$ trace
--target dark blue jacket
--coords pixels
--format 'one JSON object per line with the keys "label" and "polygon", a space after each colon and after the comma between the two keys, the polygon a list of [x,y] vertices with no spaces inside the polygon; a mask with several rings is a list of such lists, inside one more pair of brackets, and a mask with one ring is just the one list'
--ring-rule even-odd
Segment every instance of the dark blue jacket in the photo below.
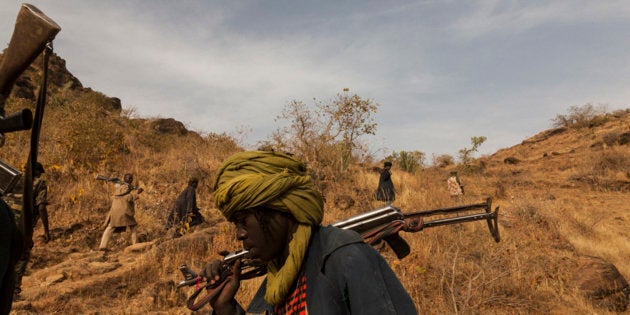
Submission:
{"label": "dark blue jacket", "polygon": [[[327,315],[348,314],[375,315],[398,314],[408,315],[417,313],[413,302],[385,260],[375,249],[363,242],[362,238],[355,232],[329,226],[315,228],[306,258],[307,307],[309,315]],[[248,308],[248,312],[273,314],[273,307],[265,303],[266,278]]]}

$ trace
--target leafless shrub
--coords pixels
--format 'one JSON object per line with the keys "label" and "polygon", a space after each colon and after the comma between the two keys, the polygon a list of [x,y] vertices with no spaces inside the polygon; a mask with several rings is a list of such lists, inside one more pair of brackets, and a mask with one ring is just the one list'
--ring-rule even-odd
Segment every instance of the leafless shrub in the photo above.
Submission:
{"label": "leafless shrub", "polygon": [[612,114],[615,118],[621,118],[630,115],[630,108],[626,109],[621,109],[613,111]]}
{"label": "leafless shrub", "polygon": [[603,136],[603,142],[608,146],[612,146],[618,143],[619,139],[619,133],[615,132],[611,132],[606,134]]}
{"label": "leafless shrub", "polygon": [[589,103],[581,106],[571,106],[568,111],[568,114],[558,114],[552,121],[554,128],[563,127],[575,128],[578,129],[587,127],[590,128],[601,125],[607,121],[606,112],[606,108],[603,104],[596,108],[593,104]]}
{"label": "leafless shrub", "polygon": [[455,161],[453,157],[451,155],[445,154],[441,154],[443,155],[433,155],[432,164],[441,168],[446,167],[452,165],[454,165]]}
{"label": "leafless shrub", "polygon": [[607,151],[595,157],[592,164],[593,175],[605,176],[612,172],[621,171],[625,170],[630,164],[630,156],[620,151]]}

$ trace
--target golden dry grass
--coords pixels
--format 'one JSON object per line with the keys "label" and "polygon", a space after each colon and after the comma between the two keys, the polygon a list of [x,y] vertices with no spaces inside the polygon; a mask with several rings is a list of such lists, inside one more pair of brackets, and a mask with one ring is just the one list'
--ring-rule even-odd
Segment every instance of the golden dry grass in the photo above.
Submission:
{"label": "golden dry grass", "polygon": [[[157,120],[124,117],[98,109],[98,97],[68,95],[57,95],[57,104],[46,110],[40,155],[51,187],[49,213],[54,240],[46,245],[38,239],[24,284],[25,301],[14,303],[14,314],[189,314],[184,301],[192,289],[177,289],[173,286],[182,279],[176,267],[184,262],[197,271],[220,251],[239,249],[233,227],[223,219],[212,203],[212,177],[223,159],[239,149],[227,136],[190,134],[184,135],[156,133],[150,125]],[[590,130],[570,130],[548,137],[541,133],[522,143],[479,159],[486,165],[481,171],[460,174],[467,193],[463,203],[479,203],[492,196],[500,211],[501,243],[493,242],[484,221],[427,229],[420,233],[403,235],[412,248],[412,254],[399,261],[388,248],[379,248],[410,294],[421,314],[607,314],[607,310],[594,307],[572,285],[574,259],[580,255],[599,256],[615,264],[627,279],[630,275],[629,223],[630,219],[628,164],[630,145],[590,146],[612,132],[629,132],[630,118],[626,115]],[[101,236],[103,220],[108,210],[110,186],[94,179],[94,174],[121,176],[130,171],[145,190],[136,206],[141,242],[155,242],[150,249],[138,254],[124,252],[129,240],[126,233],[116,234],[112,241],[112,252],[105,254],[95,251]],[[326,198],[324,223],[331,223],[380,206],[372,197],[379,175],[356,164],[345,181],[329,183]],[[408,212],[456,205],[447,193],[445,181],[450,169],[428,168],[411,175],[393,168],[393,179],[397,189],[396,206]],[[170,205],[192,174],[202,177],[197,197],[207,223],[181,238],[173,240],[163,228]],[[10,134],[1,156],[14,165],[23,165],[27,133]],[[244,305],[251,299],[262,279],[244,281],[237,297]],[[341,195],[351,196],[356,202],[352,208],[342,211],[331,202]],[[12,100],[8,111],[34,105],[22,100]],[[66,279],[56,284],[47,284],[46,278],[62,272]],[[100,273],[95,271],[107,263],[117,263],[120,267]],[[507,157],[517,157],[521,162],[513,166],[502,162]],[[35,230],[35,236],[42,234],[41,223]],[[67,116],[68,107],[78,114]]]}

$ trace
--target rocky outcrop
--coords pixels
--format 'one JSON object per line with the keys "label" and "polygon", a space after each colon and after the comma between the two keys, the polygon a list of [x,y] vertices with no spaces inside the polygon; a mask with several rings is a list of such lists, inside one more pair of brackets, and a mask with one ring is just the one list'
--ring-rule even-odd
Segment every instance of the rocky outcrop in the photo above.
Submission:
{"label": "rocky outcrop", "polygon": [[[53,52],[49,59],[47,82],[47,86],[49,94],[57,93],[61,91],[83,94],[94,93],[99,93],[83,86],[81,82],[71,73],[67,69],[65,60]],[[38,90],[41,84],[41,79],[43,72],[43,55],[39,55],[33,62],[16,81],[12,90],[10,96],[14,98],[22,98],[32,100],[36,100]],[[115,97],[102,96],[106,97],[105,98],[103,105],[106,110],[120,112],[122,108],[120,99]],[[2,55],[0,55],[0,60],[2,60]]]}
{"label": "rocky outcrop", "polygon": [[184,125],[184,124],[172,118],[168,118],[166,119],[157,119],[150,122],[151,126],[150,128],[154,131],[158,133],[164,134],[187,135],[188,131]]}

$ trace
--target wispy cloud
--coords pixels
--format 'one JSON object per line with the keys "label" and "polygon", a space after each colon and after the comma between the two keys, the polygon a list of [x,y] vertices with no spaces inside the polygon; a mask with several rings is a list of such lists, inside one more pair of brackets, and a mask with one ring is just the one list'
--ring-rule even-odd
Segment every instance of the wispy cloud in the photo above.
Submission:
{"label": "wispy cloud", "polygon": [[516,34],[549,24],[562,24],[608,22],[620,19],[628,19],[630,15],[630,8],[626,1],[596,1],[578,0],[544,1],[489,0],[469,3],[471,11],[456,20],[451,27],[460,40],[471,40],[478,37],[493,34]]}

